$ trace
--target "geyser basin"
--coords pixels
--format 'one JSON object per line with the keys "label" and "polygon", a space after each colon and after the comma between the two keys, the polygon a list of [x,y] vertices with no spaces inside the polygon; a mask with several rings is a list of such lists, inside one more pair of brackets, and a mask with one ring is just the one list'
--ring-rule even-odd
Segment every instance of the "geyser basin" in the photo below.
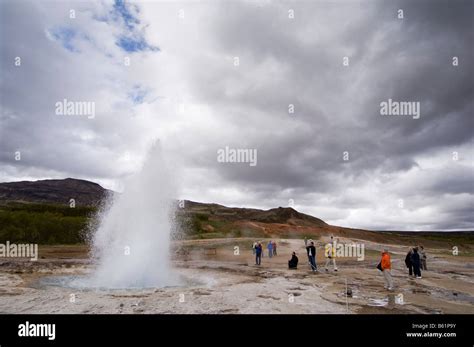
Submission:
{"label": "geyser basin", "polygon": [[166,288],[190,287],[206,285],[207,284],[194,278],[189,278],[182,275],[176,275],[174,284],[158,286],[143,286],[113,287],[107,286],[107,287],[98,285],[90,275],[64,275],[62,276],[47,276],[40,279],[34,286],[40,288],[51,286],[75,289],[80,290],[108,291],[115,290],[140,290]]}

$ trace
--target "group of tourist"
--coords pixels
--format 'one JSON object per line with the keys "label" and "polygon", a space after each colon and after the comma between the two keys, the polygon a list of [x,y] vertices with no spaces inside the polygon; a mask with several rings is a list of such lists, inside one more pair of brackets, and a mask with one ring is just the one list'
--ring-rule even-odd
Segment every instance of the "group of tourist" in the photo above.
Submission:
{"label": "group of tourist", "polygon": [[407,254],[405,260],[406,267],[409,269],[409,276],[413,276],[420,279],[422,278],[421,274],[421,270],[427,270],[426,261],[426,253],[423,246],[419,246],[415,247],[412,247]]}
{"label": "group of tourist", "polygon": [[[317,271],[316,256],[316,249],[314,241],[305,239],[305,245],[309,264],[313,272]],[[330,246],[327,250],[326,253],[327,262],[326,260],[325,270],[328,271],[328,267],[332,262],[334,270],[338,272],[335,257],[335,250],[333,236],[331,236]],[[252,246],[252,251],[256,258],[256,265],[261,265],[261,259],[264,255],[262,243],[261,241],[257,242],[254,242]],[[267,245],[268,254],[269,258],[277,255],[277,247],[276,242],[270,240]],[[296,252],[293,252],[291,258],[288,262],[288,267],[291,269],[296,269],[298,264],[299,259],[296,255]]]}
{"label": "group of tourist", "polygon": [[[326,250],[325,254],[326,260],[325,269],[326,273],[328,271],[328,267],[332,263],[334,271],[336,272],[338,271],[336,263],[336,259],[335,248],[333,236],[330,236],[330,242],[326,246]],[[304,239],[309,264],[313,272],[317,271],[316,254],[316,248],[314,242],[315,241]]]}
{"label": "group of tourist", "polygon": [[[426,253],[423,246],[411,247],[406,256],[405,261],[406,266],[409,270],[409,276],[413,276],[418,279],[421,279],[421,270],[427,270],[426,262],[427,258]],[[384,288],[388,290],[393,290],[393,280],[391,272],[391,259],[388,250],[384,248],[381,259],[377,267],[383,273],[384,281]],[[315,241],[304,239],[308,260],[308,264],[313,272],[317,272],[316,253]],[[326,259],[325,270],[328,271],[328,267],[332,263],[334,271],[337,271],[335,249],[333,237],[331,235],[330,242],[326,247]],[[252,246],[253,253],[256,257],[256,265],[261,265],[261,259],[264,253],[263,250],[262,241],[258,242],[254,242]],[[269,259],[277,255],[277,246],[275,241],[268,241],[267,247]],[[288,262],[289,269],[297,269],[299,260],[295,252],[292,252],[291,258]]]}
{"label": "group of tourist", "polygon": [[[256,257],[256,265],[261,265],[261,259],[264,255],[263,248],[261,240],[260,242],[254,242],[252,246],[252,249],[253,253]],[[277,245],[275,241],[270,240],[266,246],[268,251],[268,257],[271,258],[277,255]]]}
{"label": "group of tourist", "polygon": [[[409,271],[409,276],[413,276],[418,279],[422,278],[421,274],[421,270],[427,271],[427,264],[426,266],[427,258],[426,253],[423,246],[418,246],[410,248],[410,249],[405,258],[405,264]],[[384,278],[385,283],[383,287],[389,290],[393,290],[393,281],[391,273],[391,261],[390,256],[387,249],[384,249],[381,260],[377,268],[382,271]]]}

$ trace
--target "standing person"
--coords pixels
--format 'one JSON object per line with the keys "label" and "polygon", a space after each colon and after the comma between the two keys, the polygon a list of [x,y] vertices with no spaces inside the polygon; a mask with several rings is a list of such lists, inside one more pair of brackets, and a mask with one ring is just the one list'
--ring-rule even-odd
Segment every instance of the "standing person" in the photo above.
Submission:
{"label": "standing person", "polygon": [[306,248],[308,256],[309,263],[313,272],[317,270],[316,259],[316,249],[312,240],[309,247],[308,245]]}
{"label": "standing person", "polygon": [[405,261],[406,266],[409,270],[409,276],[412,276],[413,272],[412,256],[413,252],[413,248],[410,248],[410,249],[406,256]]}
{"label": "standing person", "polygon": [[414,275],[417,279],[421,279],[421,272],[420,268],[421,264],[420,258],[417,247],[414,247],[412,255],[411,260],[413,267]]}
{"label": "standing person", "polygon": [[426,262],[427,258],[426,253],[423,246],[421,245],[419,246],[420,250],[421,264],[421,269],[425,271],[427,271],[427,267]]}
{"label": "standing person", "polygon": [[384,288],[389,290],[393,290],[393,281],[391,273],[391,261],[390,256],[387,249],[384,249],[382,253],[382,257],[380,263],[384,278],[385,284],[384,283]]}
{"label": "standing person", "polygon": [[268,252],[269,256],[269,258],[272,258],[273,252],[273,250],[272,241],[270,240],[267,245]]}
{"label": "standing person", "polygon": [[308,241],[306,236],[305,235],[304,240],[305,247],[307,247],[307,243]]}
{"label": "standing person", "polygon": [[272,244],[273,250],[273,255],[276,256],[277,254],[277,245],[275,241],[274,240]]}
{"label": "standing person", "polygon": [[254,242],[252,246],[252,251],[254,255],[256,254],[256,250],[257,242]]}
{"label": "standing person", "polygon": [[325,254],[327,258],[326,262],[325,267],[326,272],[328,272],[328,265],[330,265],[331,261],[332,260],[334,271],[336,272],[338,271],[335,258],[335,244],[333,238],[333,236],[331,236],[331,238],[330,243],[329,243],[326,245]]}
{"label": "standing person", "polygon": [[295,252],[292,253],[292,258],[288,261],[288,265],[290,269],[296,269],[297,267],[298,261],[298,257],[297,257]]}
{"label": "standing person", "polygon": [[256,259],[256,265],[261,265],[261,258],[263,250],[262,247],[261,243],[260,242],[256,245],[255,249]]}

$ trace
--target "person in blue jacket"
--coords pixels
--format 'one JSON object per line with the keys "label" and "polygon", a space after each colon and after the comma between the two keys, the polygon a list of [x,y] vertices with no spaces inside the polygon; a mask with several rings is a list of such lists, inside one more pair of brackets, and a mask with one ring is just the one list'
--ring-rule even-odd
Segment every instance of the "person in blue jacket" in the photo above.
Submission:
{"label": "person in blue jacket", "polygon": [[270,240],[267,245],[268,253],[269,254],[269,258],[272,258],[273,254],[273,245],[271,240]]}

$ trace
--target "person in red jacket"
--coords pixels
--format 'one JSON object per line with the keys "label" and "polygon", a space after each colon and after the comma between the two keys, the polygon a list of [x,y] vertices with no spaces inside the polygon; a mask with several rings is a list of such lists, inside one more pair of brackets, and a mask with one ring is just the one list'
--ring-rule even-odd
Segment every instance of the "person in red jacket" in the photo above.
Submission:
{"label": "person in red jacket", "polygon": [[381,266],[385,282],[384,287],[385,288],[389,290],[393,290],[393,281],[391,273],[391,261],[390,256],[387,249],[384,249],[383,253],[382,251]]}

